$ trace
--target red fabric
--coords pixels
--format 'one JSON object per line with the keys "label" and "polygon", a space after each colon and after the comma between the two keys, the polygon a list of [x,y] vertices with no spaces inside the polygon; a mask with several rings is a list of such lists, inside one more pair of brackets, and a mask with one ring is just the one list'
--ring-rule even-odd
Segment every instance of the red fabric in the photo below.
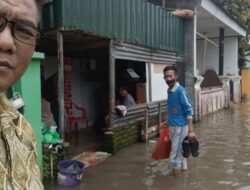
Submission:
{"label": "red fabric", "polygon": [[160,137],[155,146],[152,154],[152,158],[155,160],[158,160],[165,159],[169,158],[171,149],[171,143],[169,134],[169,130],[168,127],[163,127],[162,131],[161,132]]}
{"label": "red fabric", "polygon": [[[64,104],[65,108],[70,108],[72,107],[71,92],[71,84],[70,77],[69,73],[65,72],[64,75]],[[58,90],[58,75],[55,75],[53,82],[54,88],[54,92],[53,99],[52,103],[54,104],[58,104],[57,100]]]}
{"label": "red fabric", "polygon": [[70,58],[64,58],[64,65],[72,65],[73,64],[73,60]]}

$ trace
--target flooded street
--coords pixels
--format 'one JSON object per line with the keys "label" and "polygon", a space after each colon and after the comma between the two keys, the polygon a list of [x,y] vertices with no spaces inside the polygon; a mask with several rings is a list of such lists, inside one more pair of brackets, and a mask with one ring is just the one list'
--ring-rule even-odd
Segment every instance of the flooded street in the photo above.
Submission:
{"label": "flooded street", "polygon": [[[136,144],[118,153],[99,165],[86,169],[82,183],[78,186],[70,188],[76,190],[80,189],[93,190],[250,190],[250,103],[245,103],[242,105],[238,105],[226,110],[224,110],[208,116],[194,126],[200,143],[201,152],[199,158],[189,158],[188,162],[189,166],[188,174],[183,175],[179,178],[175,178],[169,175],[170,169],[168,161],[153,161],[150,157],[154,143],[150,142],[147,144]],[[47,186],[47,189],[69,189],[69,188],[51,186]]]}

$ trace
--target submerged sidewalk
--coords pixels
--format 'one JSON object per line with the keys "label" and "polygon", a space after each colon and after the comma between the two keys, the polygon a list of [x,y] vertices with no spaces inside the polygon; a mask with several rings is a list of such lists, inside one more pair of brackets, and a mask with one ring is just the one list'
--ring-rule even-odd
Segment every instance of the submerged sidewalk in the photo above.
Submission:
{"label": "submerged sidewalk", "polygon": [[154,143],[142,144],[137,144],[123,150],[99,165],[92,167],[86,169],[84,175],[82,183],[74,187],[60,187],[56,185],[50,185],[46,186],[46,190],[53,189],[58,190],[62,189],[83,190],[250,190],[250,104],[243,104],[242,106],[238,106],[207,116],[202,122],[197,124],[195,129],[201,145],[201,153],[199,158],[190,158],[188,162],[189,166],[189,171],[187,175],[175,178],[169,175],[170,169],[168,161],[155,161],[151,160],[151,154]]}

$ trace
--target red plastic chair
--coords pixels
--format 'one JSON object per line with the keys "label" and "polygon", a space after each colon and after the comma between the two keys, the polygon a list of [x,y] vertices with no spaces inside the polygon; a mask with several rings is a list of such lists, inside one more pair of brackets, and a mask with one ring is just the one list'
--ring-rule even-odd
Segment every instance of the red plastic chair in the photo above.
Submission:
{"label": "red plastic chair", "polygon": [[[84,124],[85,122],[87,128],[88,126],[88,116],[86,111],[85,108],[82,108],[78,106],[74,103],[72,103],[72,107],[69,109],[67,109],[68,114],[67,123],[67,127],[69,131],[69,139],[71,139],[72,130],[71,129],[72,125],[76,126],[75,127],[75,131],[78,136],[79,132],[79,123],[83,123]],[[74,116],[74,110],[78,110],[76,111],[82,112],[81,116]]]}

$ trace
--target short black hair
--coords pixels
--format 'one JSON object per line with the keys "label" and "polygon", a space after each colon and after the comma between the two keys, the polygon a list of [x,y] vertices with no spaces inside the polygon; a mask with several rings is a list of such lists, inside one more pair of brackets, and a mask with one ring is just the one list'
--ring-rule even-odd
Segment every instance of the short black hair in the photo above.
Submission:
{"label": "short black hair", "polygon": [[177,76],[178,72],[178,71],[176,67],[172,65],[170,66],[166,66],[163,71],[163,73],[164,73],[171,70],[174,71]]}
{"label": "short black hair", "polygon": [[125,91],[129,92],[129,87],[127,86],[121,86],[120,89],[123,90],[127,90]]}

